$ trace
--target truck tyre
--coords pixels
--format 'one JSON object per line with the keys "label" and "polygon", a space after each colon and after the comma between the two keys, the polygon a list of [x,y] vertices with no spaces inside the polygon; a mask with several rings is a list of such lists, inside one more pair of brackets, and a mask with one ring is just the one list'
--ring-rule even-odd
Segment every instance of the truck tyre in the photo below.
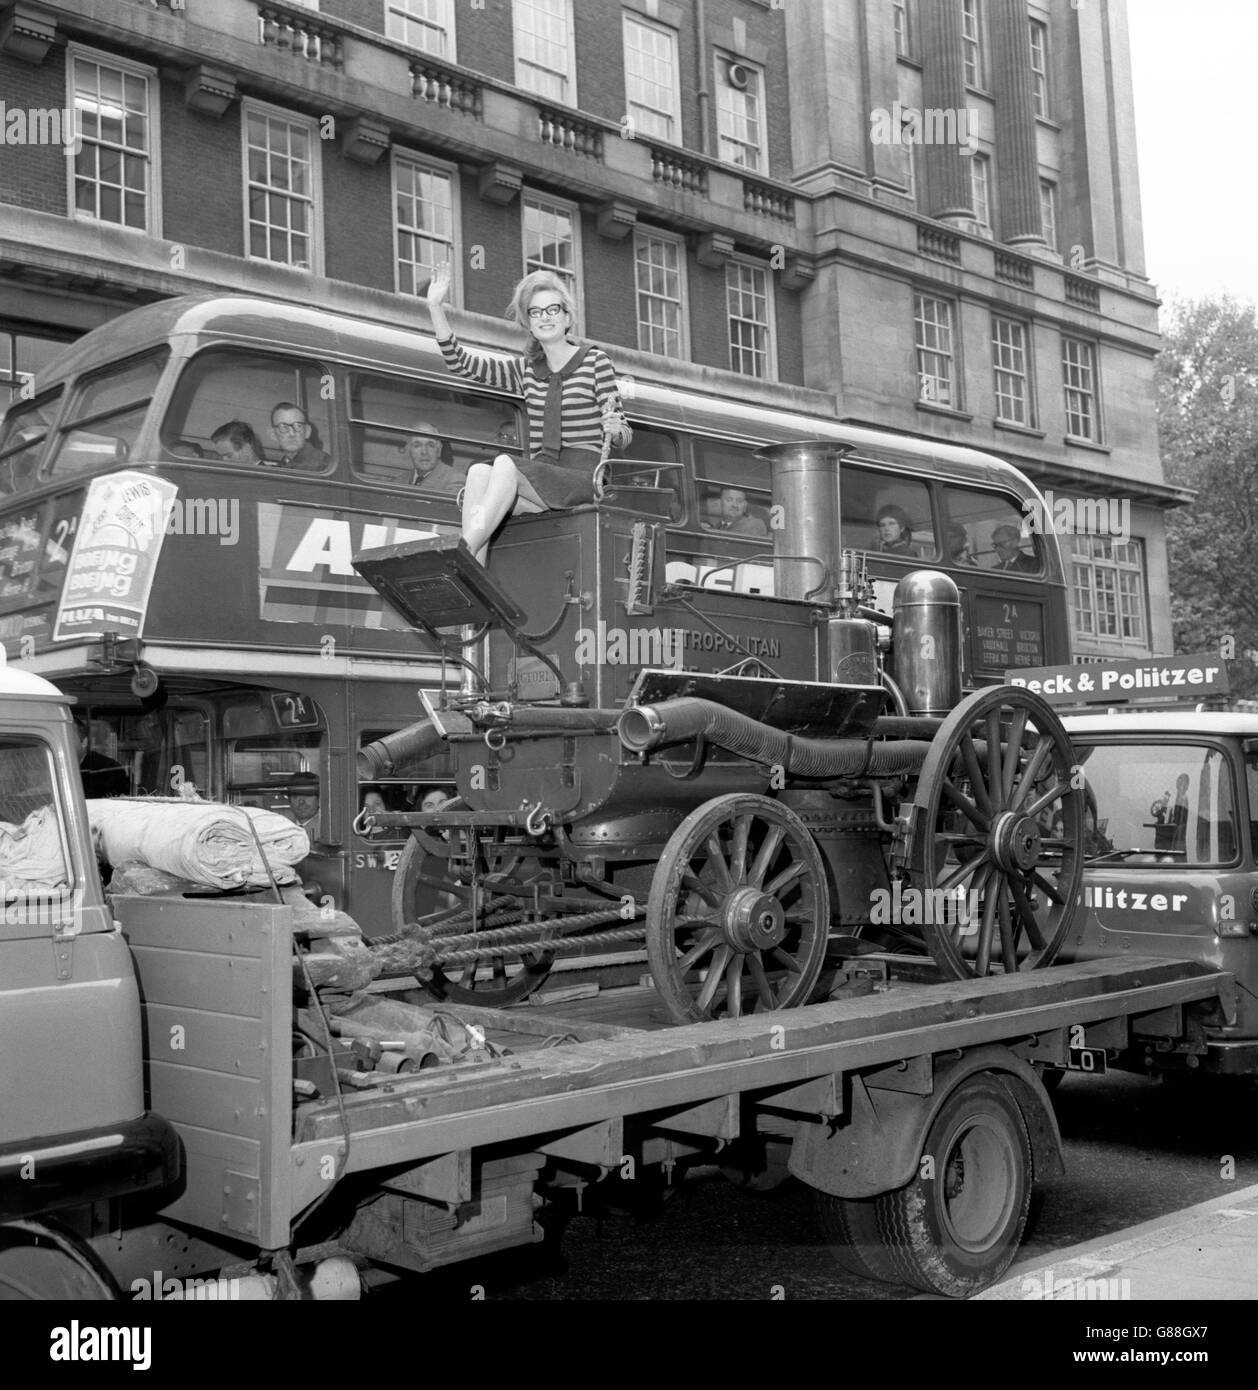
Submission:
{"label": "truck tyre", "polygon": [[988,1072],[969,1076],[944,1101],[927,1134],[917,1176],[906,1186],[875,1198],[878,1226],[897,1281],[950,1297],[967,1297],[994,1283],[1012,1262],[1025,1227],[1032,1187],[1032,1153],[1028,1132],[1017,1103],[1007,1089]]}
{"label": "truck tyre", "polygon": [[90,1253],[80,1250],[70,1236],[35,1223],[22,1222],[0,1229],[0,1301],[27,1301],[68,1300],[113,1301],[117,1295],[111,1281]]}
{"label": "truck tyre", "polygon": [[819,1227],[836,1262],[851,1274],[892,1284],[901,1282],[890,1254],[883,1242],[878,1224],[877,1211],[878,1198],[854,1199],[838,1197],[814,1189],[814,1206]]}

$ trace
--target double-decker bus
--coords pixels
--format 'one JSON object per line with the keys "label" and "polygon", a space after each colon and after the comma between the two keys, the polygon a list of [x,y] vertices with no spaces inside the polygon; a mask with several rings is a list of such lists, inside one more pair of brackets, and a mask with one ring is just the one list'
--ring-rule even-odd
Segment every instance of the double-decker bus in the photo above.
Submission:
{"label": "double-decker bus", "polygon": [[[211,798],[281,809],[308,826],[315,848],[302,876],[377,931],[385,923],[400,840],[362,831],[361,808],[416,809],[428,791],[447,787],[440,758],[375,785],[358,782],[357,749],[417,718],[417,690],[459,677],[351,568],[356,551],[458,528],[452,478],[504,447],[527,447],[527,419],[519,401],[450,375],[430,335],[351,316],[243,297],[198,295],[157,303],[122,316],[80,338],[6,414],[0,432],[0,627],[8,659],[53,680],[87,708],[91,748],[123,767],[133,793],[167,793],[186,781]],[[624,391],[635,440],[613,465],[610,504],[637,508],[666,526],[668,579],[772,594],[774,514],[761,447],[806,438],[842,447],[842,544],[865,553],[882,612],[902,575],[923,566],[948,571],[962,592],[966,686],[1000,681],[1007,668],[1069,661],[1067,594],[1055,536],[1026,533],[1025,517],[1039,496],[1021,472],[989,454],[711,394],[709,373],[670,362],[667,385],[636,380]],[[439,436],[446,490],[426,488],[409,450],[416,438]],[[684,665],[718,671],[739,658],[710,637],[683,652]],[[270,422],[277,407],[290,435],[306,436],[300,456]]]}

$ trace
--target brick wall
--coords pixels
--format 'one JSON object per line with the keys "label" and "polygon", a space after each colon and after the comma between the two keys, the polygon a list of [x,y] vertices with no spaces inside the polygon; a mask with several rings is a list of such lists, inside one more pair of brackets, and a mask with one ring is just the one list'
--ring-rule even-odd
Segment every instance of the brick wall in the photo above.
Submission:
{"label": "brick wall", "polygon": [[512,13],[510,0],[485,0],[475,8],[466,0],[455,5],[457,58],[460,65],[507,82],[514,82],[514,50]]}
{"label": "brick wall", "polygon": [[322,142],[323,171],[325,274],[329,277],[388,291],[395,289],[391,159],[386,153],[373,166],[343,156],[340,140]]}
{"label": "brick wall", "polygon": [[[0,201],[35,210],[64,215],[67,211],[67,159],[62,146],[5,144],[0,145]],[[38,69],[0,53],[0,94],[7,112],[66,107],[65,52],[54,47]]]}
{"label": "brick wall", "polygon": [[192,111],[186,106],[182,85],[178,80],[160,83],[160,113],[162,137],[162,166],[163,236],[168,240],[237,256],[244,254],[241,110],[235,103],[218,119]]}

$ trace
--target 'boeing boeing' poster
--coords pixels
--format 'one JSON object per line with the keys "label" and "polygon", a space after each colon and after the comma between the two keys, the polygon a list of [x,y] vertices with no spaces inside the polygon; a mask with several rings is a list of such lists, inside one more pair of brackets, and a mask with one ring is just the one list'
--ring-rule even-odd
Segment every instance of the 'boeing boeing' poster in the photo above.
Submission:
{"label": "'boeing boeing' poster", "polygon": [[54,641],[112,631],[128,637],[140,636],[170,511],[179,490],[175,484],[150,474],[124,471],[92,480],[79,521],[56,619]]}

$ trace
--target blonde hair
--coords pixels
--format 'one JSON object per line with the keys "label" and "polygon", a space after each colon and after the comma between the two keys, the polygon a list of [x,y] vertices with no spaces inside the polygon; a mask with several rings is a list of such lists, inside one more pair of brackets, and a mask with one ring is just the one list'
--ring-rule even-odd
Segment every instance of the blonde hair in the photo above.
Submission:
{"label": "blonde hair", "polygon": [[528,315],[528,307],[533,296],[541,290],[552,292],[559,298],[569,319],[566,335],[569,341],[574,341],[576,314],[575,304],[569,289],[555,273],[547,270],[537,270],[527,275],[516,285],[506,315],[527,333],[526,357],[539,357],[542,353],[541,345],[533,335]]}

